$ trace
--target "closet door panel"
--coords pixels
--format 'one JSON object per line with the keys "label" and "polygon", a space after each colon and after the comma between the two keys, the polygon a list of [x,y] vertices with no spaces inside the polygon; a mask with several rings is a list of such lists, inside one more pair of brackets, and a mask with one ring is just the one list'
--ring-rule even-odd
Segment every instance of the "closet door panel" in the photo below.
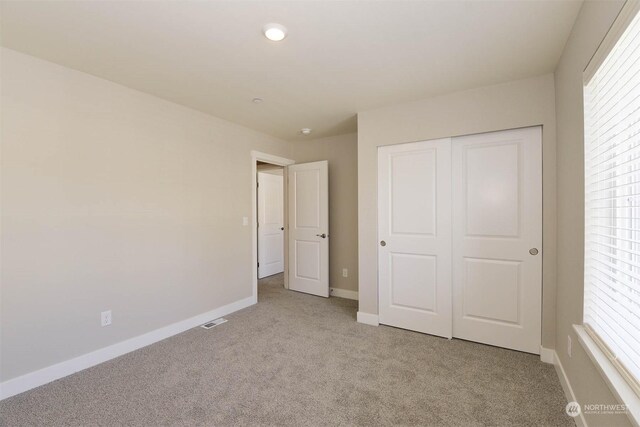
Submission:
{"label": "closet door panel", "polygon": [[378,152],[379,248],[379,321],[383,324],[451,338],[452,328],[451,305],[451,145],[449,138],[438,140],[380,147]]}
{"label": "closet door panel", "polygon": [[535,127],[460,137],[452,139],[453,189],[453,337],[539,354],[541,337],[542,219],[541,128]]}

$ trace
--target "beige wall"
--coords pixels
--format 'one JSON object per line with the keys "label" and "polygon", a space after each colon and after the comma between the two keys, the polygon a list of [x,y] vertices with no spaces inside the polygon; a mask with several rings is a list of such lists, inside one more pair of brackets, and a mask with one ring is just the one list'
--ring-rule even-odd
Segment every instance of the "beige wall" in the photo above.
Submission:
{"label": "beige wall", "polygon": [[[622,7],[623,1],[594,2],[588,1],[583,5],[555,73],[558,149],[557,155],[558,167],[558,264],[557,319],[557,352],[580,404],[597,403],[617,403],[600,375],[584,351],[573,331],[572,324],[582,324],[583,288],[584,216],[583,119],[583,71]],[[586,415],[588,425],[630,425],[627,416]],[[569,358],[567,352],[567,335],[573,338],[573,356]]]}
{"label": "beige wall", "polygon": [[[329,196],[330,210],[329,214],[330,254],[330,287],[354,291],[358,291],[358,273],[357,196],[357,134],[352,133],[339,136],[312,140],[295,142],[293,146],[293,153],[296,163],[300,163],[321,160],[329,160]],[[342,277],[342,268],[348,268],[349,278]]]}
{"label": "beige wall", "polygon": [[[2,54],[2,148],[1,168],[2,192],[1,317],[2,329],[1,380],[7,380],[251,296],[252,284],[251,227],[242,225],[242,216],[251,217],[251,149],[291,158],[291,144],[230,123],[91,76],[3,48]],[[113,310],[113,325],[101,328],[100,311]]]}
{"label": "beige wall", "polygon": [[374,314],[378,314],[377,261],[377,146],[538,125],[543,125],[543,322],[542,346],[553,349],[555,345],[556,239],[556,157],[554,80],[552,74],[539,77],[471,90],[361,113],[358,117],[358,163],[359,275],[359,311]]}

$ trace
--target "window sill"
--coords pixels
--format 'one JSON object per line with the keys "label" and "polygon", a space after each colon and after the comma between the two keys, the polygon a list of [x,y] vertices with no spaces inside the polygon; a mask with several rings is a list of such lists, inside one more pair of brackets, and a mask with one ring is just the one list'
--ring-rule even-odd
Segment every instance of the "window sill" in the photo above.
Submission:
{"label": "window sill", "polygon": [[630,386],[625,379],[611,362],[606,355],[589,335],[582,325],[572,325],[582,346],[596,367],[619,402],[627,406],[627,414],[633,425],[640,426],[640,398]]}

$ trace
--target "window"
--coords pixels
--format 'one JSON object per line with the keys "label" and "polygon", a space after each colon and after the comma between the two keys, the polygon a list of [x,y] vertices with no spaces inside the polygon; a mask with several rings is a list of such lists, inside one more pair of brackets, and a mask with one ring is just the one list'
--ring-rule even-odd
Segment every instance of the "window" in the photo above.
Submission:
{"label": "window", "polygon": [[610,49],[598,59],[597,54],[585,73],[584,102],[585,124],[585,252],[584,325],[590,336],[604,351],[634,389],[640,395],[640,15],[633,13],[616,41],[610,42]]}

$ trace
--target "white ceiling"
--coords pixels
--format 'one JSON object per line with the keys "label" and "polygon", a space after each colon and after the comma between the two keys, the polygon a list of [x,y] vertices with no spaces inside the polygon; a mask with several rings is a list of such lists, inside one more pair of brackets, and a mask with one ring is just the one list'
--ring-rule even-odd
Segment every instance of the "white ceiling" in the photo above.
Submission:
{"label": "white ceiling", "polygon": [[[356,112],[445,93],[553,72],[582,1],[262,1],[1,1],[2,28],[0,37],[4,46],[98,76],[287,140],[305,139],[298,131],[305,126],[314,129],[312,138],[356,131]],[[281,43],[270,42],[260,33],[264,23],[279,22],[287,27],[290,35]],[[251,103],[254,97],[265,98],[262,104]]]}

